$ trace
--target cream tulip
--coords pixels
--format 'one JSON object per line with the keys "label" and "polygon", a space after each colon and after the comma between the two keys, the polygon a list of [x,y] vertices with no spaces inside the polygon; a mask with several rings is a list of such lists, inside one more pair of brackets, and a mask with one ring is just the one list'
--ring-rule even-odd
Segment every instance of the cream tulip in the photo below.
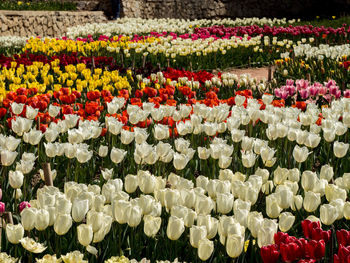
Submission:
{"label": "cream tulip", "polygon": [[309,191],[305,193],[305,195],[303,203],[304,209],[308,212],[313,212],[317,209],[321,202],[320,194],[318,193],[316,193]]}
{"label": "cream tulip", "polygon": [[23,238],[24,234],[24,229],[22,225],[20,224],[15,225],[11,224],[7,224],[6,227],[6,235],[9,242],[13,244],[19,244],[21,239]]}
{"label": "cream tulip", "polygon": [[9,183],[12,188],[16,189],[21,188],[21,187],[23,184],[24,175],[23,174],[21,171],[9,171]]}
{"label": "cream tulip", "polygon": [[161,224],[161,217],[156,217],[149,215],[145,215],[143,219],[144,221],[144,233],[149,237],[154,237],[158,232],[160,228]]}
{"label": "cream tulip", "polygon": [[214,242],[209,240],[210,239],[201,239],[198,243],[198,257],[203,261],[205,261],[209,259],[213,252],[214,248]]}
{"label": "cream tulip", "polygon": [[200,240],[205,239],[206,239],[207,234],[207,230],[205,226],[197,226],[193,225],[190,229],[190,243],[192,247],[197,248],[198,248],[199,242]]}
{"label": "cream tulip", "polygon": [[49,225],[49,221],[50,217],[49,212],[45,209],[39,209],[38,211],[37,209],[36,216],[35,227],[38,231],[42,231],[46,229]]}
{"label": "cream tulip", "polygon": [[29,231],[33,229],[34,229],[36,220],[37,210],[36,208],[31,207],[27,207],[23,209],[21,213],[21,222],[24,229],[24,230]]}
{"label": "cream tulip", "polygon": [[322,223],[326,225],[330,225],[334,223],[334,222],[337,218],[338,215],[336,207],[332,206],[334,205],[326,204],[324,204],[320,206],[320,219]]}
{"label": "cream tulip", "polygon": [[305,162],[309,154],[307,147],[300,147],[297,145],[296,145],[293,150],[293,156],[296,162],[300,163]]}
{"label": "cream tulip", "polygon": [[244,237],[243,237],[240,235],[235,234],[231,234],[229,235],[228,235],[226,243],[226,251],[228,255],[232,258],[236,258],[240,256],[240,255],[243,251],[244,245]]}
{"label": "cream tulip", "polygon": [[174,241],[175,240],[179,239],[179,238],[185,230],[184,223],[183,219],[175,217],[176,216],[170,216],[167,227],[167,236],[169,239]]}
{"label": "cream tulip", "polygon": [[336,141],[333,146],[334,154],[337,158],[341,158],[345,156],[349,148],[349,144],[341,142]]}
{"label": "cream tulip", "polygon": [[77,228],[77,230],[78,240],[80,244],[86,247],[87,246],[92,242],[93,236],[93,230],[91,226],[92,225],[84,224],[80,224]]}
{"label": "cream tulip", "polygon": [[292,213],[288,212],[284,212],[280,214],[279,219],[279,229],[283,232],[287,232],[293,225],[295,221],[295,217]]}

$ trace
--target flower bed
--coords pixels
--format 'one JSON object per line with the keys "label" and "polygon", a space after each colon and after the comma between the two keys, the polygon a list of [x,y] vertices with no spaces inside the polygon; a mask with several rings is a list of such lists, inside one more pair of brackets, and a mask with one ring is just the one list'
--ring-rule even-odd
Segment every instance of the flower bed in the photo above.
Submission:
{"label": "flower bed", "polygon": [[[192,262],[226,262],[230,258],[243,262],[347,262],[350,241],[347,222],[350,218],[349,183],[349,161],[350,93],[339,74],[347,77],[349,65],[344,48],[316,46],[315,39],[282,39],[279,35],[272,39],[267,36],[193,39],[182,36],[153,33],[147,36],[90,37],[75,40],[61,39],[29,39],[22,52],[12,56],[0,55],[0,118],[1,192],[0,213],[4,223],[1,259],[13,262],[18,258],[23,262],[118,262],[153,262],[162,260]],[[276,61],[276,79],[259,82],[247,75],[238,76],[226,72],[208,73],[203,67],[213,67],[221,51],[219,64],[230,65],[232,57],[239,56],[237,64],[248,58],[270,62],[284,54],[282,59]],[[167,67],[166,53],[174,47],[179,48],[174,59],[179,67]],[[194,58],[196,44],[206,45],[207,60]],[[309,77],[299,70],[301,59],[312,69]],[[323,62],[316,57],[330,50],[334,53]],[[197,65],[200,71],[183,69],[190,64]],[[325,73],[317,74],[316,65],[325,67]],[[149,60],[143,59],[145,52],[149,52]],[[309,41],[310,47],[301,44]],[[345,38],[338,38],[341,45]]]}

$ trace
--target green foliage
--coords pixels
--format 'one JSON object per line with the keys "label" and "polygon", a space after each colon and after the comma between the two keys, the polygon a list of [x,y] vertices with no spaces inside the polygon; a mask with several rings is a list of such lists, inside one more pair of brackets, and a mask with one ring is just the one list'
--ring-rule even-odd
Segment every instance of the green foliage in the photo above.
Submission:
{"label": "green foliage", "polygon": [[331,17],[317,17],[313,20],[309,21],[301,21],[294,24],[292,25],[311,25],[320,27],[320,26],[337,28],[338,27],[342,27],[344,23],[345,24],[348,26],[350,25],[350,16],[339,17],[333,16],[329,16]]}
{"label": "green foliage", "polygon": [[39,11],[43,10],[48,11],[75,11],[76,9],[76,3],[70,2],[60,1],[62,2],[54,1],[12,1],[6,0],[0,2],[0,10],[18,10],[22,11],[27,10]]}

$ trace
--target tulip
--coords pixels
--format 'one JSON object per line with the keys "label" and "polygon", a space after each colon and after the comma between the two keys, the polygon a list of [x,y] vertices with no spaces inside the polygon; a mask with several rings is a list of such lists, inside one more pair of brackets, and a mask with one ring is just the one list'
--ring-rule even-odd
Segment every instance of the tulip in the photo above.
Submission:
{"label": "tulip", "polygon": [[344,208],[345,202],[341,199],[334,199],[336,200],[332,200],[329,204],[335,207],[337,211],[337,218],[335,219],[339,219],[338,220],[343,218],[344,216]]}
{"label": "tulip", "polygon": [[203,261],[205,261],[209,259],[213,252],[214,248],[214,242],[209,240],[210,239],[200,239],[198,243],[198,257]]}
{"label": "tulip", "polygon": [[110,157],[113,163],[118,164],[123,161],[123,160],[127,153],[127,151],[113,147],[110,154]]}
{"label": "tulip", "polygon": [[23,109],[25,104],[13,102],[11,105],[11,109],[14,114],[18,115],[22,113]]}
{"label": "tulip", "polygon": [[175,169],[180,170],[184,169],[188,162],[190,161],[188,157],[186,156],[188,155],[176,153],[174,155],[173,164],[175,168]]}
{"label": "tulip", "polygon": [[216,218],[212,217],[209,215],[198,215],[197,220],[197,225],[202,226],[206,226],[207,232],[207,238],[210,239],[214,238],[216,236],[218,229],[218,222],[219,222]]}
{"label": "tulip", "polygon": [[226,251],[228,255],[232,258],[236,258],[239,257],[243,250],[244,244],[244,237],[240,236],[242,235],[232,234],[234,235],[228,235],[226,245]]}
{"label": "tulip", "polygon": [[105,214],[103,212],[99,212],[92,210],[90,210],[87,214],[87,218],[86,223],[91,226],[94,233],[96,232],[103,226]]}
{"label": "tulip", "polygon": [[277,194],[272,194],[266,197],[266,211],[267,215],[271,218],[277,218],[282,210],[282,209],[278,204],[278,199]]}
{"label": "tulip", "polygon": [[194,248],[198,248],[199,242],[200,240],[205,239],[206,239],[207,234],[207,230],[205,226],[197,226],[193,225],[190,229],[190,243]]}
{"label": "tulip", "polygon": [[8,151],[12,151],[12,152],[16,150],[18,146],[21,141],[21,139],[16,139],[16,138],[12,136],[8,136],[4,142],[5,146],[5,147]]}
{"label": "tulip", "polygon": [[338,214],[336,207],[332,206],[334,205],[326,204],[325,204],[320,206],[320,219],[322,223],[326,225],[330,225],[334,223],[334,222],[337,218]]}
{"label": "tulip", "polygon": [[31,129],[29,133],[25,132],[23,135],[23,138],[24,142],[28,143],[32,145],[38,145],[40,141],[43,136],[43,132],[42,134],[41,130],[37,130]]}
{"label": "tulip", "polygon": [[80,224],[77,228],[78,240],[80,244],[84,246],[88,246],[91,242],[93,237],[93,231],[91,226],[87,224]]}
{"label": "tulip", "polygon": [[24,230],[29,231],[33,229],[35,225],[36,219],[37,209],[29,207],[24,209],[23,210],[21,213],[21,222],[24,229]]}
{"label": "tulip", "polygon": [[247,219],[247,226],[249,229],[251,233],[254,238],[257,238],[258,232],[261,227],[261,226],[263,222],[263,218],[262,214],[255,211],[249,213]]}
{"label": "tulip", "polygon": [[129,207],[131,207],[131,206],[130,202],[123,200],[114,200],[112,204],[113,211],[113,215],[115,219],[119,224],[123,224],[127,223]]}
{"label": "tulip", "polygon": [[12,224],[7,224],[6,227],[6,235],[9,242],[13,244],[19,244],[21,239],[23,238],[24,234],[24,229],[21,224],[14,225]]}
{"label": "tulip", "polygon": [[291,208],[293,211],[300,210],[303,204],[303,197],[300,195],[296,195],[298,196],[293,196],[293,199],[291,204]]}
{"label": "tulip", "polygon": [[45,209],[39,209],[38,211],[37,209],[36,216],[35,227],[38,231],[42,231],[46,229],[49,225],[50,216],[49,212]]}
{"label": "tulip", "polygon": [[210,197],[206,197],[205,195],[201,196],[197,196],[197,199],[195,205],[195,210],[197,214],[201,214],[206,215],[210,214],[210,213],[214,208],[214,202]]}
{"label": "tulip", "polygon": [[257,235],[258,243],[258,244],[260,248],[264,246],[266,246],[272,244],[274,240],[274,236],[276,232],[274,229],[270,228],[266,228],[262,227],[258,232],[258,237]]}
{"label": "tulip", "polygon": [[72,217],[75,222],[81,222],[85,217],[89,209],[89,201],[86,199],[76,199],[73,201],[72,210]]}
{"label": "tulip", "polygon": [[222,193],[224,194],[219,193],[218,192],[216,201],[217,205],[217,210],[219,213],[226,214],[232,211],[234,198],[233,199],[233,195],[230,193]]}
{"label": "tulip", "polygon": [[311,259],[321,260],[325,255],[325,251],[326,247],[325,242],[324,240],[315,241],[317,240],[312,240],[307,243],[306,248],[307,253]]}
{"label": "tulip", "polygon": [[305,195],[303,203],[304,209],[308,212],[313,212],[317,209],[321,202],[320,194],[318,193],[316,193],[309,191],[305,193]]}
{"label": "tulip", "polygon": [[108,146],[100,145],[98,152],[98,155],[101,157],[106,157],[108,154]]}
{"label": "tulip", "polygon": [[316,173],[311,171],[304,171],[302,175],[301,182],[302,188],[303,186],[304,191],[312,191],[315,187],[317,184],[317,178],[318,180]]}
{"label": "tulip", "polygon": [[242,163],[244,167],[249,168],[253,166],[254,166],[256,158],[256,155],[254,153],[250,152],[251,153],[242,153]]}
{"label": "tulip", "polygon": [[156,185],[156,180],[155,176],[154,176],[148,172],[140,172],[139,170],[138,177],[138,185],[140,189],[143,193],[148,194],[153,193]]}
{"label": "tulip", "polygon": [[16,117],[16,119],[12,119],[11,124],[12,129],[17,135],[22,136],[24,132],[28,132],[31,128],[33,121],[25,118],[20,117]]}
{"label": "tulip", "polygon": [[128,174],[125,178],[125,185],[124,183],[125,190],[127,193],[131,193],[135,192],[138,186],[138,177],[134,175]]}
{"label": "tulip", "polygon": [[278,204],[282,209],[286,209],[290,207],[292,203],[294,194],[293,193],[289,188],[285,186],[279,185],[276,189],[277,198]]}
{"label": "tulip", "polygon": [[279,229],[283,232],[288,232],[289,230],[293,225],[295,220],[295,216],[293,216],[293,214],[289,212],[283,212],[285,213],[281,213],[279,217]]}
{"label": "tulip", "polygon": [[340,199],[344,201],[345,202],[347,198],[347,194],[346,190],[339,187],[333,184],[328,184],[330,185],[326,185],[325,190],[325,192],[326,198],[329,202],[333,200]]}
{"label": "tulip", "polygon": [[294,148],[293,152],[293,156],[296,162],[302,163],[302,162],[306,161],[307,157],[308,157],[309,153],[308,149],[305,147],[299,147],[297,144]]}
{"label": "tulip", "polygon": [[167,227],[167,236],[169,239],[174,241],[175,240],[179,239],[179,238],[185,230],[184,223],[183,219],[175,217],[176,216],[170,216]]}
{"label": "tulip", "polygon": [[129,226],[134,227],[138,226],[140,224],[142,217],[142,210],[140,206],[136,205],[131,205],[133,206],[128,207],[126,212],[127,214],[127,222]]}
{"label": "tulip", "polygon": [[41,253],[46,250],[47,247],[45,247],[40,243],[35,242],[35,240],[31,238],[27,237],[20,239],[20,241],[21,245],[27,250],[32,253],[37,253],[37,254]]}
{"label": "tulip", "polygon": [[341,158],[345,156],[349,148],[349,144],[348,144],[341,142],[336,141],[333,146],[334,154],[337,158]]}
{"label": "tulip", "polygon": [[131,143],[134,139],[134,133],[123,129],[121,131],[121,142],[125,145],[127,145]]}
{"label": "tulip", "polygon": [[241,144],[241,148],[242,146],[243,151],[251,151],[253,147],[254,139],[250,137],[244,136],[242,139]]}
{"label": "tulip", "polygon": [[16,189],[20,188],[23,184],[24,175],[23,174],[21,171],[9,171],[9,184],[10,184],[12,188]]}
{"label": "tulip", "polygon": [[56,117],[59,113],[61,109],[61,107],[57,106],[55,106],[51,104],[48,109],[48,114],[49,112],[50,117]]}
{"label": "tulip", "polygon": [[345,219],[350,220],[350,202],[345,202],[344,207],[344,215]]}
{"label": "tulip", "polygon": [[75,156],[77,159],[79,163],[84,163],[88,162],[91,158],[93,154],[93,152],[83,148],[78,147],[76,152],[76,156]]}
{"label": "tulip", "polygon": [[144,233],[149,237],[154,237],[158,232],[160,228],[161,224],[161,217],[156,217],[149,215],[145,215],[143,219],[144,221]]}
{"label": "tulip", "polygon": [[95,233],[94,231],[93,243],[97,243],[102,241],[109,232],[110,232],[113,220],[114,219],[110,216],[106,214],[105,213],[103,218],[102,219],[101,226]]}
{"label": "tulip", "polygon": [[14,152],[6,150],[1,150],[1,164],[4,166],[8,166],[12,165],[12,164],[17,156],[19,154],[16,152]]}
{"label": "tulip", "polygon": [[280,256],[280,251],[279,253],[278,246],[274,244],[273,245],[269,245],[261,247],[260,252],[261,252],[261,256],[264,263],[277,263],[278,260]]}

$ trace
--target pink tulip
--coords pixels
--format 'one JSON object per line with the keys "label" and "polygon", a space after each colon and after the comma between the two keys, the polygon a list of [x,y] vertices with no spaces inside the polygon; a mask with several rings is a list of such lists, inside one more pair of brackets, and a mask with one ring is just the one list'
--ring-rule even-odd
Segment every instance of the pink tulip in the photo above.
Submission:
{"label": "pink tulip", "polygon": [[1,202],[0,203],[0,214],[4,213],[5,211],[5,203]]}
{"label": "pink tulip", "polygon": [[30,203],[26,201],[21,202],[19,205],[19,209],[21,213],[23,209],[27,207],[31,207]]}

